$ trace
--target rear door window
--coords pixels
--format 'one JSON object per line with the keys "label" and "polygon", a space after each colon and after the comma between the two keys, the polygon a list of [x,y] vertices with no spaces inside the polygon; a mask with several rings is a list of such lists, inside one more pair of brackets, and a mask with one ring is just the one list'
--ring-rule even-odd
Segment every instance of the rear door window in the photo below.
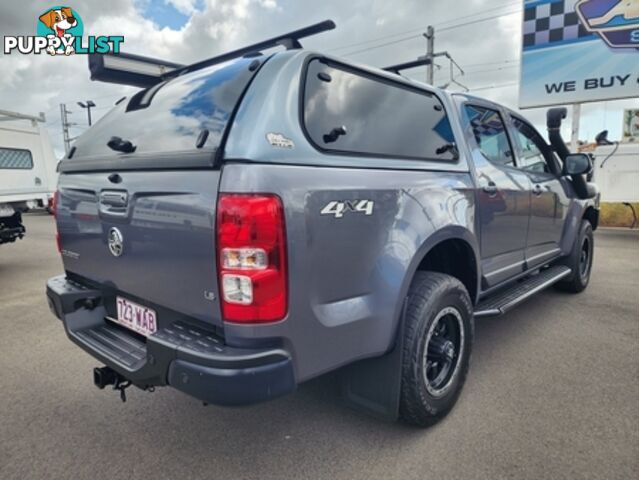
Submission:
{"label": "rear door window", "polygon": [[349,153],[406,158],[446,160],[454,160],[453,148],[446,148],[454,142],[452,130],[443,105],[436,96],[427,92],[340,65],[329,63],[322,59],[314,59],[308,64],[304,93],[303,122],[308,135],[317,148],[342,153]]}
{"label": "rear door window", "polygon": [[503,120],[498,111],[482,107],[466,104],[464,108],[467,117],[476,143],[479,149],[484,156],[493,163],[499,165],[514,166],[514,157]]}

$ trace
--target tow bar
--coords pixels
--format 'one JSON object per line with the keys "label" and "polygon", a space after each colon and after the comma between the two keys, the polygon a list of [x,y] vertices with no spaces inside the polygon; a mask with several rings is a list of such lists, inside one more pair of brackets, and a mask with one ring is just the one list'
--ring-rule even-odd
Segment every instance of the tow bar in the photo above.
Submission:
{"label": "tow bar", "polygon": [[119,391],[122,402],[126,402],[126,389],[131,386],[131,382],[109,367],[97,367],[93,369],[94,382],[95,386],[101,390],[110,385],[113,385],[113,390]]}

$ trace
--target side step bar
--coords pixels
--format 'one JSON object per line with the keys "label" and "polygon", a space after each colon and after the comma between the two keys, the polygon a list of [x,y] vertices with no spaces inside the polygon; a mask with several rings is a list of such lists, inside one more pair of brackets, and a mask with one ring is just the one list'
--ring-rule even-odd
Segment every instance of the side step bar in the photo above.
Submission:
{"label": "side step bar", "polygon": [[567,276],[571,274],[571,269],[565,266],[553,266],[538,273],[481,301],[476,307],[474,315],[477,318],[501,315],[540,291],[545,289]]}

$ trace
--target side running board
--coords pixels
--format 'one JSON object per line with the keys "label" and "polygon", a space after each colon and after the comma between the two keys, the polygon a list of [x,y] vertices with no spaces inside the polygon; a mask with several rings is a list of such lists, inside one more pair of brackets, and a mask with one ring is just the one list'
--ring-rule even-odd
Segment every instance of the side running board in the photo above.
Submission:
{"label": "side running board", "polygon": [[571,269],[565,266],[553,266],[521,281],[481,301],[476,307],[474,314],[476,318],[501,315],[540,291],[545,289],[567,276],[571,274]]}

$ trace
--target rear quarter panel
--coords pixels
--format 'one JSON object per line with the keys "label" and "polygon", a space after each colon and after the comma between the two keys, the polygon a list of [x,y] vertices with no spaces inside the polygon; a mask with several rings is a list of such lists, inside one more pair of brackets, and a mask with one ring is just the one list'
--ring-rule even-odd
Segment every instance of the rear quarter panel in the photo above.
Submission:
{"label": "rear quarter panel", "polygon": [[[437,243],[448,238],[463,238],[477,250],[474,238],[474,195],[470,174],[420,171],[392,171],[299,166],[227,164],[223,169],[221,192],[271,192],[280,196],[284,204],[289,268],[289,315],[278,324],[249,326],[225,324],[226,342],[240,344],[248,339],[283,339],[285,345],[293,354],[297,378],[301,381],[355,360],[384,353],[392,346],[405,295],[414,272],[425,253]],[[333,215],[322,215],[321,211],[330,201],[369,200],[374,202],[372,215],[349,211],[340,218]]]}
{"label": "rear quarter panel", "polygon": [[[278,324],[249,326],[226,324],[225,329],[226,342],[238,344],[259,339],[282,341],[292,353],[298,381],[302,381],[356,360],[383,354],[392,347],[405,296],[414,272],[429,249],[447,238],[462,238],[472,245],[477,255],[474,184],[468,168],[465,149],[457,162],[440,162],[319,153],[308,141],[301,126],[300,90],[305,64],[314,54],[303,51],[275,55],[262,67],[238,111],[226,144],[220,192],[273,192],[282,198],[285,209],[289,268],[289,315]],[[330,201],[370,200],[375,204],[371,215],[349,211],[340,218],[319,213]],[[442,95],[441,99],[448,111],[454,134],[459,140],[463,138],[454,109],[448,97]],[[291,149],[271,146],[267,139],[268,133],[277,133],[292,141]]]}

